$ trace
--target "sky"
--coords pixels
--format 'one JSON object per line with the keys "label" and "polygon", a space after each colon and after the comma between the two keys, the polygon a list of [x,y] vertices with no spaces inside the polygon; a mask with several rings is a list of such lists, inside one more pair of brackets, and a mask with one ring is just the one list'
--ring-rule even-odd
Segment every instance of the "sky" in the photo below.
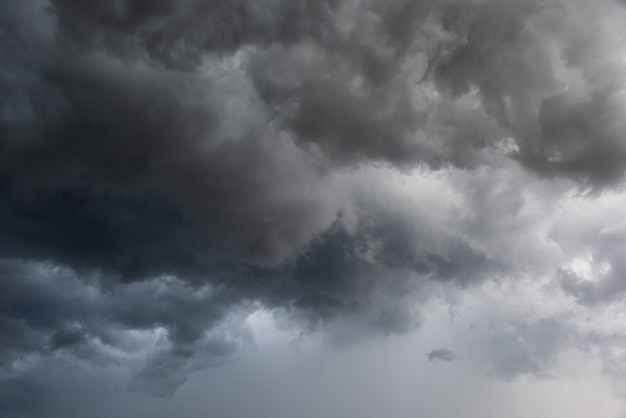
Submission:
{"label": "sky", "polygon": [[611,0],[0,0],[0,418],[155,417],[300,418],[522,418],[551,416],[626,418],[626,190],[626,2]]}

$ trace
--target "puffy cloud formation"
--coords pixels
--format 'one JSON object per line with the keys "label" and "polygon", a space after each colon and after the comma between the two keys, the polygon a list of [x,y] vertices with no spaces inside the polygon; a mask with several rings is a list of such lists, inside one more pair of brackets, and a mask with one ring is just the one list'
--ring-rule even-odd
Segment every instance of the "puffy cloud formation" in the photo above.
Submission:
{"label": "puffy cloud formation", "polygon": [[[193,371],[223,362],[254,339],[244,318],[261,308],[278,313],[305,333],[322,329],[326,339],[342,346],[370,336],[408,333],[423,321],[423,307],[434,295],[457,298],[490,281],[501,283],[532,277],[589,308],[621,300],[624,294],[622,251],[626,242],[620,214],[625,199],[620,191],[626,166],[625,6],[613,0],[227,0],[82,0],[4,0],[0,2],[0,352],[0,411],[23,408],[18,387],[29,376],[25,360],[47,364],[62,358],[81,367],[120,368],[130,385],[160,395],[171,394]],[[495,360],[495,375],[542,374],[568,332],[548,317],[528,328],[525,320],[501,329],[489,342],[508,341]],[[456,358],[451,351],[434,349],[427,358],[448,361]]]}

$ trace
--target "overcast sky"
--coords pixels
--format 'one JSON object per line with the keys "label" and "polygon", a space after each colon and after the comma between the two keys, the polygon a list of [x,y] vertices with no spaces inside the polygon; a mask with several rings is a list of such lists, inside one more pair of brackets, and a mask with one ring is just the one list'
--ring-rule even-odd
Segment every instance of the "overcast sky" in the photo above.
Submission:
{"label": "overcast sky", "polygon": [[613,0],[0,0],[0,418],[169,417],[280,418],[444,418],[626,417],[626,81],[626,6]]}

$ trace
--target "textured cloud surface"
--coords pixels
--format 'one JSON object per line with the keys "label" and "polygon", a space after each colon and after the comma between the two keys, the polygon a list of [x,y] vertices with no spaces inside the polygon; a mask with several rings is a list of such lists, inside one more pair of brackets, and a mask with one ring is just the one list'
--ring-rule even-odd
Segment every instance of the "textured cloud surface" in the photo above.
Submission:
{"label": "textured cloud surface", "polygon": [[[346,347],[365,339],[409,334],[429,319],[431,300],[446,300],[453,309],[490,286],[516,286],[527,314],[508,312],[468,339],[473,351],[463,354],[454,347],[429,351],[428,359],[450,362],[458,356],[482,366],[487,375],[509,381],[521,375],[549,377],[562,352],[572,349],[595,354],[612,380],[626,365],[615,349],[626,335],[601,313],[617,319],[626,288],[623,184],[626,167],[626,8],[614,0],[110,0],[2,0],[0,10],[0,414],[37,413],[29,400],[50,392],[56,372],[77,386],[84,376],[161,396],[174,394],[194,371],[220,366],[259,341],[249,318],[268,311],[286,328],[298,330],[302,340],[315,333],[332,346]],[[482,301],[497,317],[504,305]],[[554,308],[541,307],[547,294]]]}

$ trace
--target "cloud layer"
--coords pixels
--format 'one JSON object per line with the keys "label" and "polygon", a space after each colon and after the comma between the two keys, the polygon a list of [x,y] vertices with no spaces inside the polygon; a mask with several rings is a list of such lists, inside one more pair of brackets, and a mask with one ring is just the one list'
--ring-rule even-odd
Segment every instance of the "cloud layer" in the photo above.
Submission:
{"label": "cloud layer", "polygon": [[[404,334],[421,324],[423,304],[435,295],[461,295],[491,280],[502,282],[530,277],[550,278],[552,285],[587,308],[617,301],[624,295],[622,256],[625,241],[619,209],[625,198],[619,193],[626,167],[624,73],[626,58],[623,4],[608,0],[496,0],[148,1],[3,0],[0,4],[0,295],[0,360],[9,383],[25,358],[51,359],[63,356],[98,367],[121,366],[132,385],[159,395],[170,394],[192,371],[221,362],[251,340],[243,318],[262,307],[288,317],[304,332],[321,329],[329,340],[341,345],[373,335]],[[553,325],[549,319],[521,336],[542,346]],[[549,361],[502,357],[502,362],[530,362],[519,370],[539,374]],[[428,359],[454,360],[452,351],[431,350]]]}

